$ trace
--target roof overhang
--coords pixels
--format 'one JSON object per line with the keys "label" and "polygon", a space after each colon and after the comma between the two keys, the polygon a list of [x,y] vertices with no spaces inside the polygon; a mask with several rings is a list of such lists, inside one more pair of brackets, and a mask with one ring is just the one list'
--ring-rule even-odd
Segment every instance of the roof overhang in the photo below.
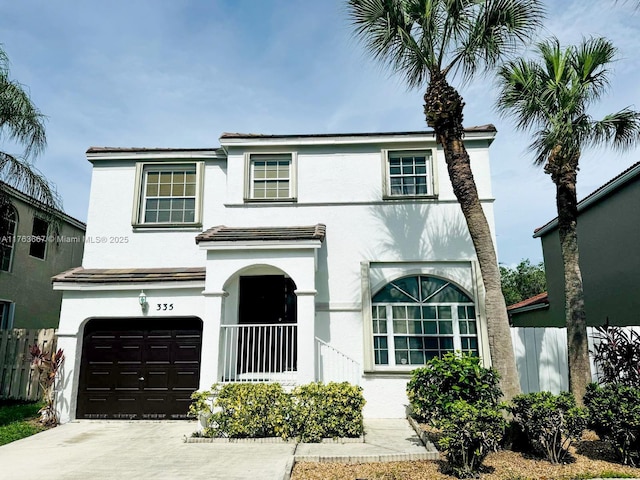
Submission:
{"label": "roof overhang", "polygon": [[223,159],[227,157],[221,148],[194,149],[150,148],[123,148],[101,147],[92,147],[87,150],[86,155],[88,161],[92,163],[103,161],[132,161],[162,162],[168,160],[200,160]]}

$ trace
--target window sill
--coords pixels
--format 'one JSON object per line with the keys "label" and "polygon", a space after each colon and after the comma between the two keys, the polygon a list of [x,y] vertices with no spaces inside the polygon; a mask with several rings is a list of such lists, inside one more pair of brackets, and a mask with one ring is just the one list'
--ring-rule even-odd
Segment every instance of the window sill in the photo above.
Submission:
{"label": "window sill", "polygon": [[157,223],[155,224],[133,224],[132,227],[133,231],[202,231],[202,223],[179,224],[163,223]]}
{"label": "window sill", "polygon": [[267,199],[263,199],[245,198],[244,201],[246,203],[295,203],[297,202],[297,198],[293,197],[289,198]]}
{"label": "window sill", "polygon": [[369,375],[373,376],[378,375],[409,376],[410,376],[412,371],[416,369],[425,366],[423,365],[413,365],[408,368],[402,367],[375,367],[371,369],[366,369],[364,372],[365,375]]}
{"label": "window sill", "polygon": [[416,200],[420,199],[422,200],[426,199],[437,200],[439,196],[436,194],[428,194],[424,195],[383,195],[383,201],[393,201],[412,200]]}

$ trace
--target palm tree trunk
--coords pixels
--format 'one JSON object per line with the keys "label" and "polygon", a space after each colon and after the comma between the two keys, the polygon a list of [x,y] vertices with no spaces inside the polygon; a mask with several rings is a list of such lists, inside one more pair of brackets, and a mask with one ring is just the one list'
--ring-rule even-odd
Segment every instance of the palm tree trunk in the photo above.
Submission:
{"label": "palm tree trunk", "polygon": [[485,294],[485,309],[487,320],[490,356],[493,367],[499,372],[502,392],[507,400],[521,392],[512,343],[509,322],[504,298],[501,289],[500,276],[496,253],[489,225],[481,205],[470,164],[470,160],[462,139],[464,131],[462,125],[464,104],[462,98],[454,88],[450,86],[442,75],[432,75],[427,91],[424,95],[427,124],[434,129],[438,143],[442,145],[454,193],[462,209],[476,253],[484,284]]}
{"label": "palm tree trunk", "polygon": [[577,159],[573,162],[566,162],[565,167],[551,173],[552,179],[556,185],[556,199],[558,215],[558,226],[564,270],[565,292],[565,310],[567,334],[569,382],[569,388],[576,398],[577,403],[582,405],[587,384],[591,382],[591,372],[589,359],[587,329],[583,288],[579,259],[577,231],[577,198],[576,191],[577,169]]}

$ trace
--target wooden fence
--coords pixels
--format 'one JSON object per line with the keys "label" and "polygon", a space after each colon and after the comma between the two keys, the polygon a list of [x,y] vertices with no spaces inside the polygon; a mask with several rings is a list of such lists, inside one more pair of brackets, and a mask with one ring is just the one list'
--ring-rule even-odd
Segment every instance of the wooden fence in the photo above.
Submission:
{"label": "wooden fence", "polygon": [[[520,379],[521,388],[523,393],[536,392],[545,390],[555,393],[568,390],[568,378],[567,339],[566,328],[553,328],[513,327],[511,332],[516,362]],[[588,335],[589,351],[593,351],[594,334],[595,328],[587,327]],[[590,354],[592,377],[593,381],[597,381],[599,372]],[[640,327],[625,327],[625,329],[637,330],[640,334]]]}
{"label": "wooden fence", "polygon": [[41,394],[37,369],[31,365],[31,356],[29,351],[30,346],[36,343],[45,351],[50,352],[56,348],[56,342],[55,329],[30,330],[22,329],[15,329],[11,330],[0,330],[0,398],[6,398],[26,400],[38,400]]}

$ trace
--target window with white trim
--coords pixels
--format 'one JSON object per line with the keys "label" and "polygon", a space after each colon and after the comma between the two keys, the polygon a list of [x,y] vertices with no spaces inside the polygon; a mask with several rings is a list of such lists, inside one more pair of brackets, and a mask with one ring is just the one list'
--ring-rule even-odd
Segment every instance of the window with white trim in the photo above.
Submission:
{"label": "window with white trim", "polygon": [[9,272],[11,270],[14,246],[15,246],[15,242],[17,223],[17,213],[14,207],[9,205],[2,214],[0,218],[0,270]]}
{"label": "window with white trim", "polygon": [[389,197],[403,197],[434,196],[433,157],[432,150],[409,150],[405,151],[386,151],[386,165],[387,187],[386,195]]}
{"label": "window with white trim", "polygon": [[286,153],[282,154],[250,154],[249,159],[249,184],[248,199],[253,200],[290,200],[294,198],[293,157],[292,153]]}
{"label": "window with white trim", "polygon": [[164,165],[150,164],[144,165],[142,169],[141,188],[138,217],[138,224],[144,225],[176,226],[197,224],[199,220],[198,196],[200,192],[199,183],[198,164],[194,163],[178,164]]}
{"label": "window with white trim", "polygon": [[460,351],[478,356],[478,342],[475,306],[473,300],[457,286],[441,278],[423,275],[399,278],[387,284],[372,297],[372,310],[374,365],[379,366],[415,367],[426,363],[430,358],[442,356],[445,352]]}

